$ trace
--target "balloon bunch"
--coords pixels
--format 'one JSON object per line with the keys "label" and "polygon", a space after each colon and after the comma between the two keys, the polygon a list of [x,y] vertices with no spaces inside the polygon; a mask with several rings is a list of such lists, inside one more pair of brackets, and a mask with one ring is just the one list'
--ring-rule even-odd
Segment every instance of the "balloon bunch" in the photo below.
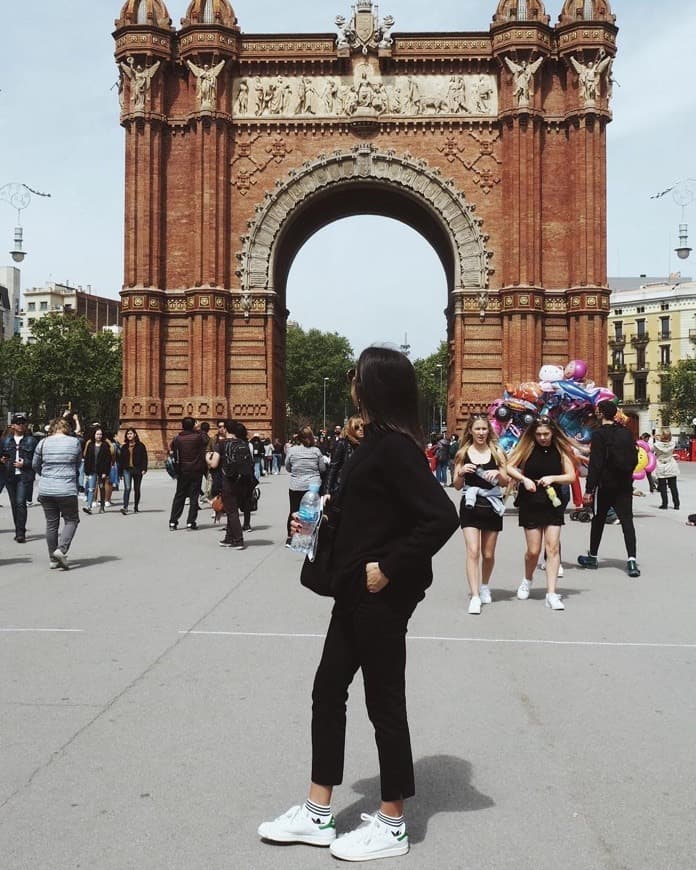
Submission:
{"label": "balloon bunch", "polygon": [[[507,384],[502,398],[495,400],[488,409],[489,418],[503,450],[508,453],[515,447],[525,429],[539,416],[549,416],[569,438],[580,445],[588,445],[597,424],[594,412],[596,405],[603,400],[618,401],[616,395],[606,387],[596,386],[594,382],[586,380],[588,366],[584,360],[571,360],[565,367],[546,364],[540,368],[538,382],[527,382],[515,385]],[[655,457],[646,442],[638,442],[639,463],[635,473],[644,477]],[[615,418],[617,422],[626,423],[627,417],[619,410]]]}
{"label": "balloon bunch", "polygon": [[645,479],[646,475],[652,473],[655,469],[657,465],[657,457],[647,442],[643,440],[637,440],[636,445],[638,452],[638,462],[633,473],[633,480]]}

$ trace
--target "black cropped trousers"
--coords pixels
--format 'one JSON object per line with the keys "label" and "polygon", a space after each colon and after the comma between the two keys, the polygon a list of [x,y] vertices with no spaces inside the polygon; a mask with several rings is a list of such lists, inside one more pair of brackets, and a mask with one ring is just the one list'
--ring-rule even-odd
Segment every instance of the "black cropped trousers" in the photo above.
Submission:
{"label": "black cropped trousers", "polygon": [[358,669],[362,671],[368,716],[373,725],[378,753],[382,801],[399,801],[415,794],[414,773],[405,697],[406,635],[409,616],[398,612],[384,596],[365,592],[361,601],[352,609],[335,606],[326,637],[322,656],[315,678],[312,697],[312,782],[329,787],[340,784],[343,778],[347,703],[349,687]]}

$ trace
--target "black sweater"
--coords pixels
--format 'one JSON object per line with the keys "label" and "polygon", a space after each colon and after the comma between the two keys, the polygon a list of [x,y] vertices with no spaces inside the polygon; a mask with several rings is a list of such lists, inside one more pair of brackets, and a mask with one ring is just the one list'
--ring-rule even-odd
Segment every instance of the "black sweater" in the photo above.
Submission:
{"label": "black sweater", "polygon": [[345,466],[339,497],[341,516],[333,553],[333,565],[338,574],[339,591],[336,597],[338,605],[352,605],[368,594],[365,582],[365,564],[376,561],[390,582],[380,593],[393,601],[398,608],[410,612],[424,596],[433,579],[432,558],[459,526],[456,508],[432,474],[423,451],[407,436],[397,433],[384,433],[367,424],[363,441]]}
{"label": "black sweater", "polygon": [[[632,490],[633,486],[632,468],[637,464],[637,453],[633,437],[629,430],[619,424],[602,424],[592,435],[588,470],[585,491],[592,494],[598,485],[622,491]],[[610,447],[633,460],[631,471],[622,473],[612,465],[609,456]]]}

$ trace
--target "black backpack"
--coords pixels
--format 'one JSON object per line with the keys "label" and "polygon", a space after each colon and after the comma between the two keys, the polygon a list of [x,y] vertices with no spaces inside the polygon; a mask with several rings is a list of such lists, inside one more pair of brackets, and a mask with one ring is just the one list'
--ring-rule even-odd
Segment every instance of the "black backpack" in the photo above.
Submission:
{"label": "black backpack", "polygon": [[247,442],[235,439],[229,439],[225,441],[222,456],[221,469],[224,476],[235,481],[246,476],[253,476],[253,460]]}

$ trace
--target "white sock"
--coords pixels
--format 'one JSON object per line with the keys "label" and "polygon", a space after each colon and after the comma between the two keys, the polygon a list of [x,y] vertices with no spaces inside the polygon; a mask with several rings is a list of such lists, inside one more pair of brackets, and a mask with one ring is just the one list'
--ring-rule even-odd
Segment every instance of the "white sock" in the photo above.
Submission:
{"label": "white sock", "polygon": [[404,825],[405,821],[404,816],[402,815],[398,817],[391,817],[386,815],[380,811],[378,811],[377,816],[382,823],[395,830],[400,828]]}
{"label": "white sock", "polygon": [[322,821],[328,819],[331,815],[331,807],[318,804],[307,799],[305,803],[305,807],[310,816],[317,816]]}

